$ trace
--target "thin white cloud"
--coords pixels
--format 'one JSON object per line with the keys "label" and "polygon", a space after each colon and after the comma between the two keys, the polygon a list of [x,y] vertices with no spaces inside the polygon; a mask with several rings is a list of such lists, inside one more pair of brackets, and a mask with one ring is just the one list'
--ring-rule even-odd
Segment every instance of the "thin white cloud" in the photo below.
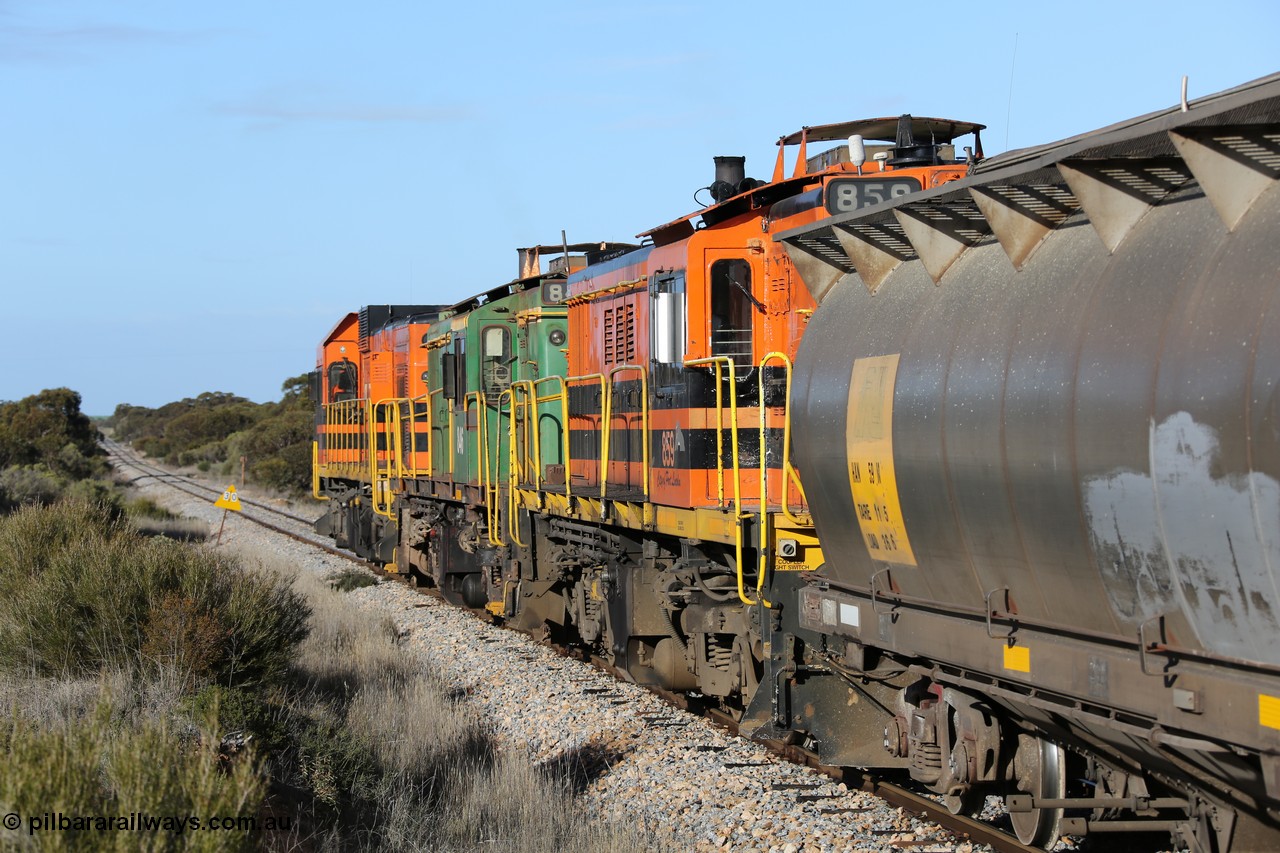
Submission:
{"label": "thin white cloud", "polygon": [[163,47],[188,44],[192,42],[226,35],[227,30],[175,31],[106,23],[53,28],[44,28],[8,25],[0,27],[0,63],[45,63],[58,64],[86,62],[88,55],[99,49],[132,48],[148,45]]}

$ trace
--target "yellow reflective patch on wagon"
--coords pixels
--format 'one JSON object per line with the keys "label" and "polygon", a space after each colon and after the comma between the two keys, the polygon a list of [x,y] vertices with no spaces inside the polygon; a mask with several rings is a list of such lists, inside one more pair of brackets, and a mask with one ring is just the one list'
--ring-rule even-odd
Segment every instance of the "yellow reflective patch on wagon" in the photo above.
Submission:
{"label": "yellow reflective patch on wagon", "polygon": [[907,566],[917,565],[902,516],[894,466],[892,438],[892,418],[895,386],[899,355],[892,355],[856,359],[853,366],[847,411],[847,445],[850,485],[853,503],[864,542],[872,559]]}
{"label": "yellow reflective patch on wagon", "polygon": [[1030,673],[1030,651],[1028,646],[1011,646],[1006,645],[1003,650],[1003,665],[1005,669],[1026,673]]}
{"label": "yellow reflective patch on wagon", "polygon": [[1263,694],[1259,694],[1259,721],[1262,726],[1280,730],[1280,698]]}

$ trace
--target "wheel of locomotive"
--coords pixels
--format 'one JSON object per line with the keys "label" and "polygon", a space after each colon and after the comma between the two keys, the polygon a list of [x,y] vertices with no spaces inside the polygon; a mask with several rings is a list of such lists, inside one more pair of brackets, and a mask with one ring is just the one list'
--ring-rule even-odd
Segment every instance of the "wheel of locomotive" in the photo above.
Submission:
{"label": "wheel of locomotive", "polygon": [[[1066,756],[1064,750],[1055,744],[1029,735],[1020,735],[1018,749],[1014,760],[1015,782],[1019,791],[1040,799],[1064,798],[1066,791]],[[1042,808],[1024,812],[1010,812],[1009,817],[1017,838],[1025,845],[1048,848],[1056,842],[1060,836],[1063,808]]]}
{"label": "wheel of locomotive", "polygon": [[472,572],[464,575],[460,585],[460,590],[463,603],[468,607],[474,609],[481,609],[488,603],[482,575],[478,572]]}

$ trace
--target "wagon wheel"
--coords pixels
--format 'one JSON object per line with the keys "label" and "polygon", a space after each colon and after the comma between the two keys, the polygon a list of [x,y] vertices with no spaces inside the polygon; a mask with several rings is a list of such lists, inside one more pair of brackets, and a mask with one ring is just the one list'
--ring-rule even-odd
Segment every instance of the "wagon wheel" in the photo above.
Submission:
{"label": "wagon wheel", "polygon": [[[1050,742],[1020,734],[1018,751],[1015,758],[1015,773],[1017,789],[1038,799],[1060,799],[1066,795],[1066,757],[1062,748]],[[1017,838],[1025,845],[1049,848],[1059,839],[1064,809],[1060,808],[1042,808],[1024,812],[1010,812],[1009,817]]]}

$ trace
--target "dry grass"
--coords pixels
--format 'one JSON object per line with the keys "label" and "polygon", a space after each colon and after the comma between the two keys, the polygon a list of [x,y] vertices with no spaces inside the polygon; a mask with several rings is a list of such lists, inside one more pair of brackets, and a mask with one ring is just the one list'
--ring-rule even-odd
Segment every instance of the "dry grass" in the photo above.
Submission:
{"label": "dry grass", "polygon": [[[12,713],[0,729],[0,811],[19,814],[32,830],[43,815],[116,816],[133,814],[254,817],[261,808],[267,785],[252,747],[230,757],[222,741],[216,702],[195,714],[193,694],[214,680],[244,691],[280,679],[306,626],[306,605],[281,578],[245,571],[235,560],[201,549],[144,538],[107,505],[65,501],[48,508],[26,507],[0,522],[0,700]],[[42,850],[248,850],[255,840],[244,832],[187,832],[179,836],[165,829],[77,828],[74,823],[28,834],[4,829],[0,847]]]}
{"label": "dry grass", "polygon": [[578,757],[553,767],[538,767],[525,754],[500,750],[482,717],[433,670],[404,651],[394,622],[355,607],[330,580],[299,573],[294,588],[308,600],[312,612],[309,637],[300,645],[294,671],[303,692],[293,702],[308,702],[308,713],[332,738],[323,748],[299,754],[299,766],[316,790],[331,794],[330,806],[346,807],[347,826],[312,838],[323,849],[471,851],[524,851],[554,853],[624,853],[671,848],[654,834],[587,815],[577,799],[585,783]]}
{"label": "dry grass", "polygon": [[246,832],[191,832],[179,836],[160,828],[149,831],[54,826],[47,816],[191,815],[206,818],[219,815],[252,816],[260,812],[267,784],[250,749],[230,760],[223,754],[215,717],[198,722],[150,712],[147,692],[120,672],[95,682],[35,682],[24,685],[5,684],[2,692],[15,712],[0,730],[0,750],[5,756],[5,772],[0,775],[0,809],[23,817],[20,831],[4,830],[0,845],[3,849],[124,851],[147,850],[234,851],[252,849],[254,839]]}
{"label": "dry grass", "polygon": [[[402,646],[394,622],[352,606],[349,596],[319,577],[199,548],[139,537],[133,525],[107,513],[67,506],[0,519],[0,670],[0,707],[12,711],[0,726],[0,812],[94,814],[148,813],[252,816],[291,820],[290,832],[250,835],[231,833],[46,832],[23,838],[0,831],[0,846],[45,850],[328,850],[539,851],[563,853],[668,849],[651,834],[593,818],[577,802],[584,783],[577,757],[554,767],[535,767],[526,755],[501,751],[478,712]],[[229,729],[249,734],[251,746],[228,761],[218,746]]]}

